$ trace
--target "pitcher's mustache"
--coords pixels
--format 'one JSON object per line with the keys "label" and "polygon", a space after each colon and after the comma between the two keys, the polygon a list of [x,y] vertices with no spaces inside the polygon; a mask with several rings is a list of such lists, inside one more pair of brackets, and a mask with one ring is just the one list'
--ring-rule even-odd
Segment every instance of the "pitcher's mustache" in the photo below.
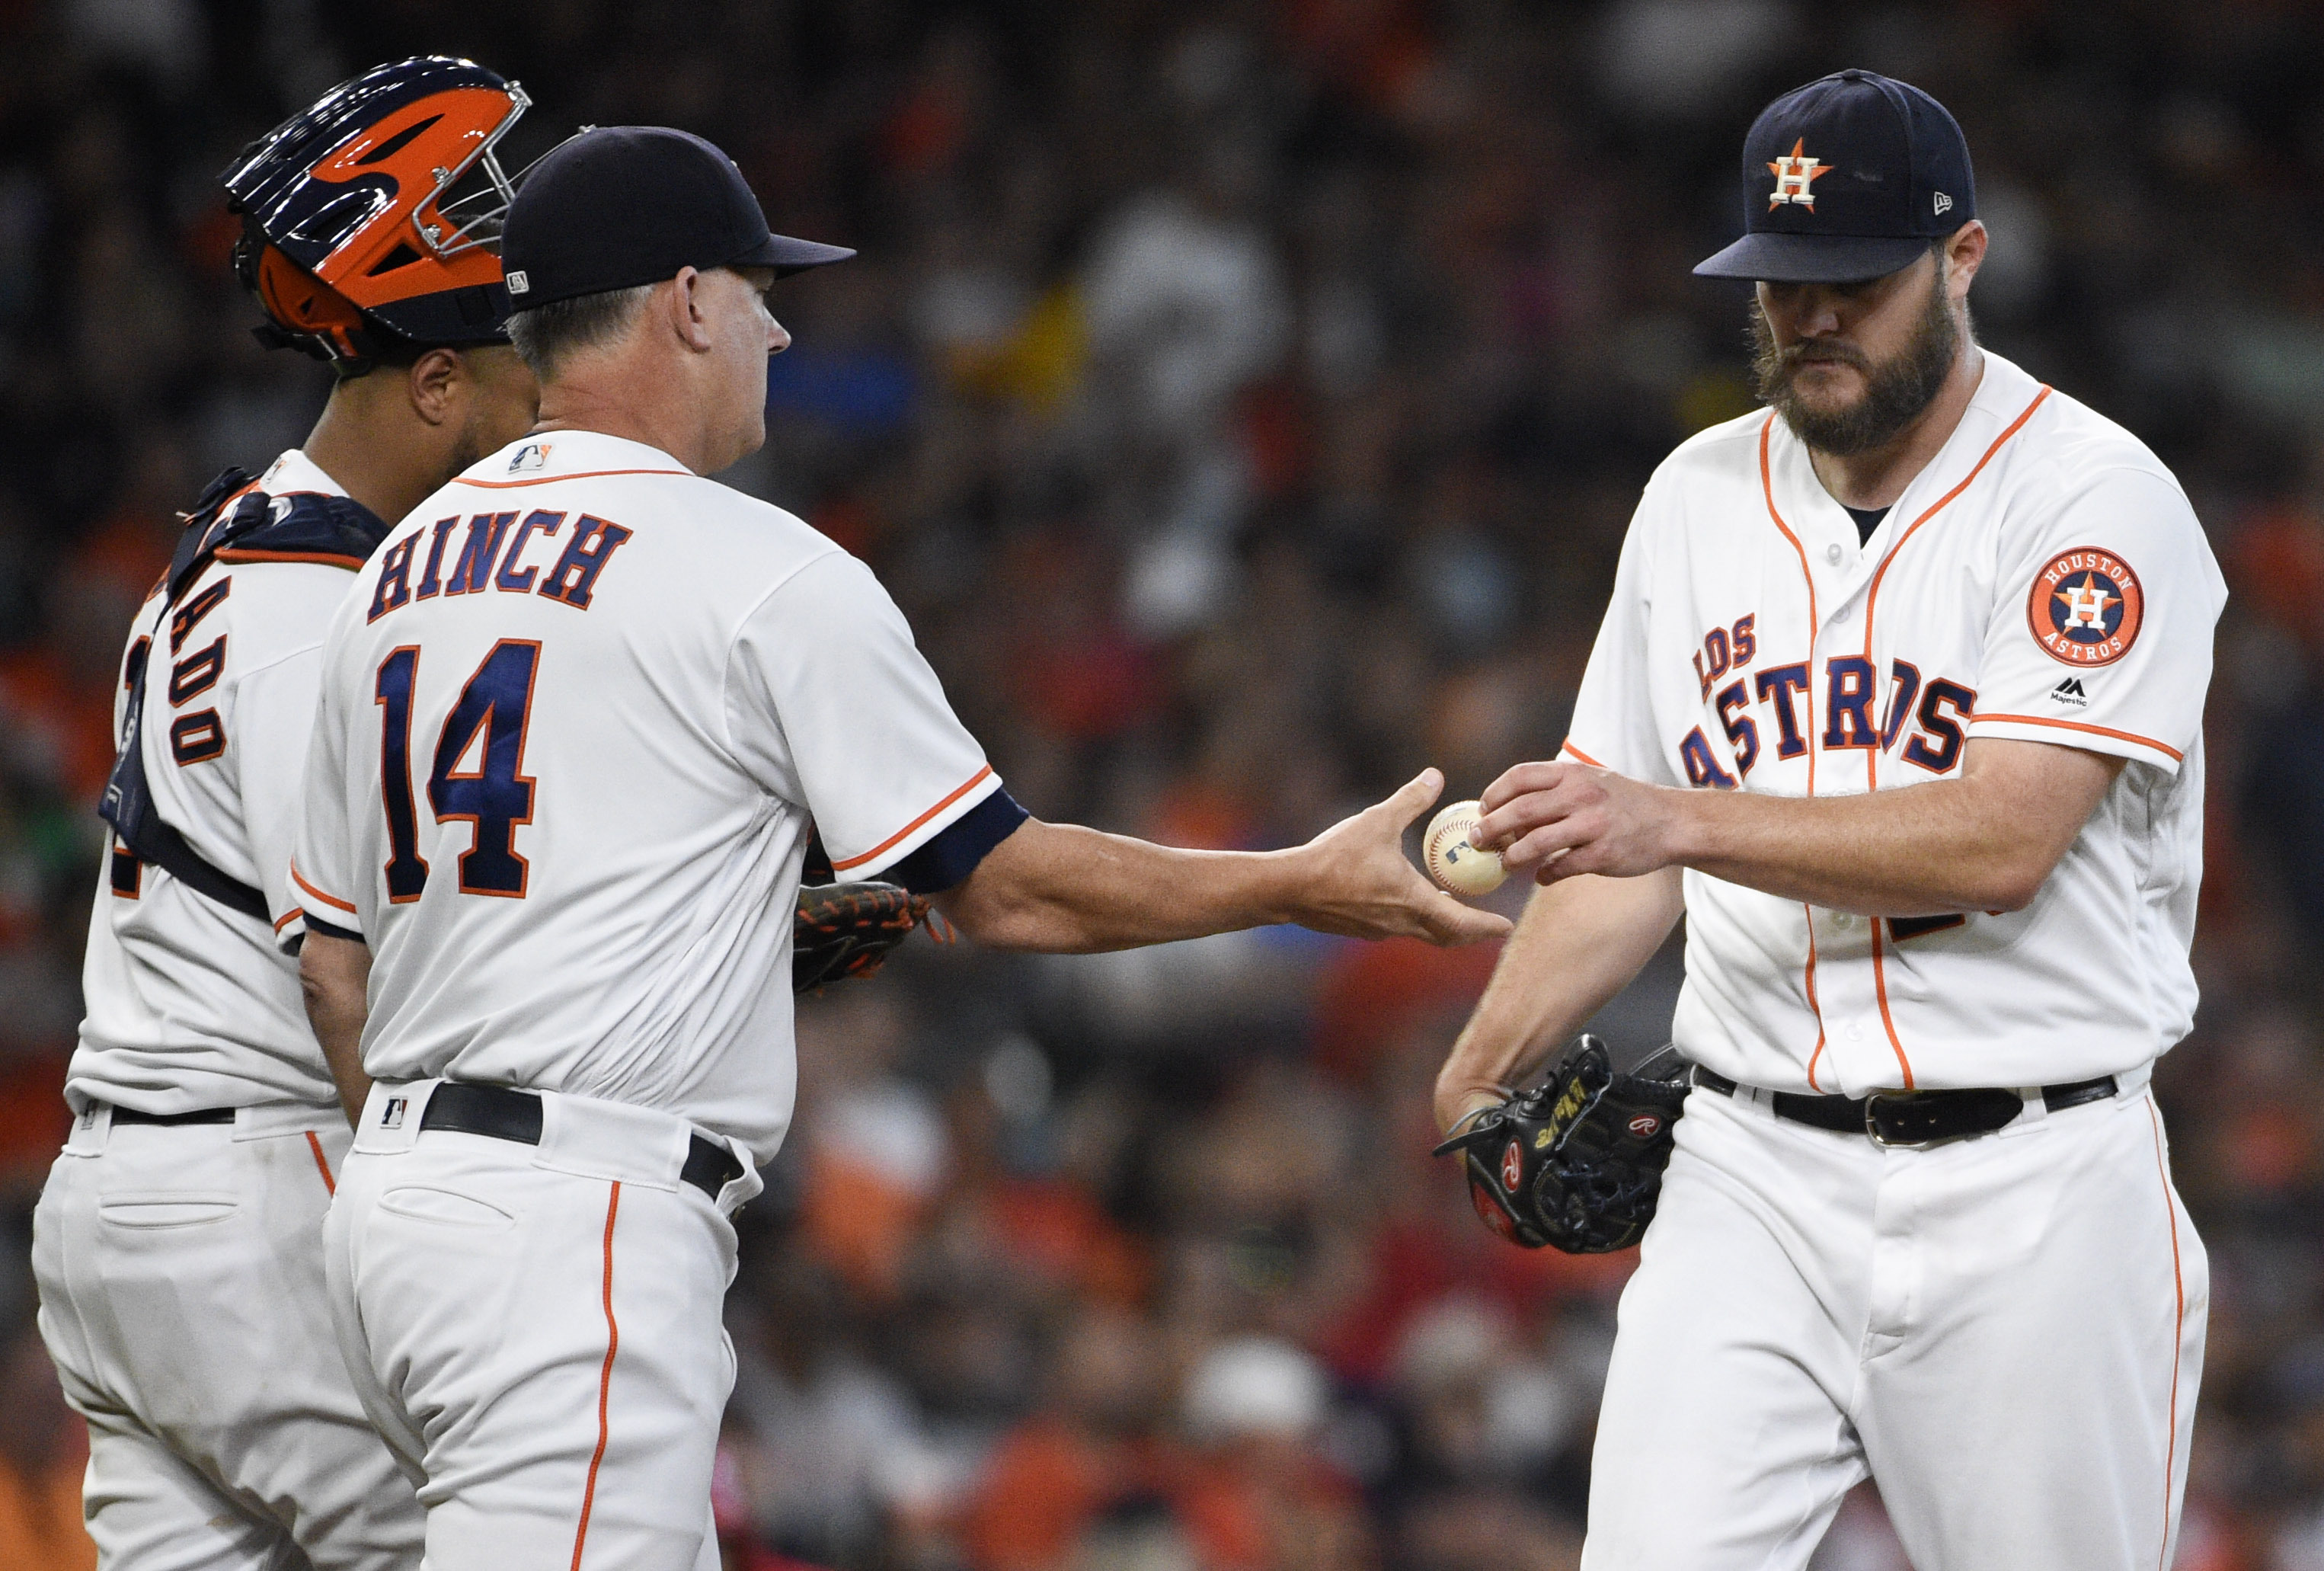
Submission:
{"label": "pitcher's mustache", "polygon": [[1805,365],[1822,364],[1840,364],[1860,370],[1868,370],[1868,358],[1851,346],[1823,344],[1819,345],[1801,344],[1781,351],[1781,364],[1787,369]]}

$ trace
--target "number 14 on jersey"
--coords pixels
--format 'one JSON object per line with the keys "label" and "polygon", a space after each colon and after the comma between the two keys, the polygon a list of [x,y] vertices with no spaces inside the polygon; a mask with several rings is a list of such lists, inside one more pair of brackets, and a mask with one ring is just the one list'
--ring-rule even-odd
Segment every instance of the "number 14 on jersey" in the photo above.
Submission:
{"label": "number 14 on jersey", "polygon": [[[532,820],[535,781],[522,772],[528,716],[541,650],[539,641],[508,639],[498,642],[468,678],[438,735],[427,780],[428,801],[438,825],[465,820],[473,826],[471,846],[458,856],[459,890],[464,893],[523,898],[530,864],[514,848],[515,830]],[[390,902],[403,903],[419,899],[429,876],[429,863],[421,855],[410,753],[413,697],[422,651],[406,644],[392,651],[376,672],[375,700],[382,712],[382,793],[389,832],[390,856],[385,868]]]}

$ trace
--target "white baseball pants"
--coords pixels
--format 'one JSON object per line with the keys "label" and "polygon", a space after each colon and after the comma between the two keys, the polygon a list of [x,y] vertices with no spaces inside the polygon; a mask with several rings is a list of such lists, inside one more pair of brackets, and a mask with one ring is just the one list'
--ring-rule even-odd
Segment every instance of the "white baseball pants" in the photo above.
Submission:
{"label": "white baseball pants", "polygon": [[41,1299],[39,1324],[69,1401],[89,1422],[90,1453],[84,1494],[89,1527],[105,1571],[409,1571],[419,1564],[423,1518],[411,1487],[366,1419],[340,1355],[325,1296],[321,1227],[332,1185],[351,1138],[337,1108],[281,1105],[242,1110],[234,1125],[113,1125],[109,1107],[78,1119],[37,1205],[33,1257]]}
{"label": "white baseball pants", "polygon": [[709,1495],[719,1426],[735,1369],[721,1312],[736,1257],[731,1215],[761,1187],[749,1166],[715,1201],[678,1178],[692,1127],[665,1113],[544,1092],[543,1138],[538,1146],[419,1126],[433,1082],[374,1086],[326,1226],[326,1266],[341,1346],[373,1421],[420,1481],[428,1571],[712,1571],[719,1565]]}
{"label": "white baseball pants", "polygon": [[2004,1132],[1916,1151],[1782,1121],[1755,1099],[1692,1093],[1639,1269],[1625,1290],[1594,1455],[1584,1571],[1793,1571],[1806,1565],[1846,1490],[1872,1475],[1916,1571],[2166,1571],[2183,1492],[2208,1303],[2207,1258],[2169,1179],[2167,1142],[2144,1086],[2051,1115],[2037,1100]]}

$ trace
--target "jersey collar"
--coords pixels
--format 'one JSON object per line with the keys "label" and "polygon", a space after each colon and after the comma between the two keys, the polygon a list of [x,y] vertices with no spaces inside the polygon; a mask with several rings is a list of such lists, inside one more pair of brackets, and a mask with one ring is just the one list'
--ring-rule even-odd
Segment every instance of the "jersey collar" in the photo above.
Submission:
{"label": "jersey collar", "polygon": [[271,496],[310,492],[333,496],[347,496],[345,488],[299,448],[294,448],[282,452],[257,480],[257,489]]}
{"label": "jersey collar", "polygon": [[605,433],[581,430],[561,430],[528,435],[481,460],[455,479],[454,484],[496,488],[538,481],[603,474],[660,474],[691,476],[691,471],[669,454],[650,445]]}
{"label": "jersey collar", "polygon": [[[1816,476],[1807,448],[1779,416],[1770,412],[1770,469],[1775,504],[1798,535],[1817,575],[1836,578],[1844,596],[1867,580],[1915,519],[1968,479],[1996,439],[2040,392],[2040,384],[2016,365],[1986,349],[1981,381],[1946,443],[1905,487],[1868,543],[1860,541],[1853,520]],[[1836,612],[1842,601],[1835,599],[1828,609]]]}

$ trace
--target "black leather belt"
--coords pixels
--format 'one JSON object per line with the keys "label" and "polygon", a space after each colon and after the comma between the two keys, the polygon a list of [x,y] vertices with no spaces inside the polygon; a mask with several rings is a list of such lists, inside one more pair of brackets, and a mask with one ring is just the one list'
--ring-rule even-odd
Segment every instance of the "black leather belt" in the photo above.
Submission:
{"label": "black leather belt", "polygon": [[167,1114],[151,1114],[115,1104],[111,1112],[114,1125],[140,1124],[171,1126],[231,1124],[236,1117],[235,1109],[230,1107],[204,1109]]}
{"label": "black leather belt", "polygon": [[[438,1085],[420,1120],[420,1130],[464,1132],[538,1146],[543,1127],[542,1102],[537,1094],[503,1086],[448,1081]],[[696,1132],[691,1136],[688,1154],[678,1176],[715,1200],[726,1184],[742,1174],[742,1167],[731,1150]]]}
{"label": "black leather belt", "polygon": [[[2016,1092],[2001,1087],[1918,1092],[1877,1092],[1860,1098],[1775,1092],[1767,1099],[1776,1116],[1829,1131],[1868,1136],[1877,1146],[1919,1148],[1997,1131],[2015,1120],[2024,1110],[2024,1099]],[[2115,1095],[2119,1088],[2114,1076],[2043,1087],[2040,1093],[2046,1109],[2053,1113]],[[1693,1072],[1693,1084],[1731,1097],[1738,1090],[1737,1083],[1697,1065]]]}

